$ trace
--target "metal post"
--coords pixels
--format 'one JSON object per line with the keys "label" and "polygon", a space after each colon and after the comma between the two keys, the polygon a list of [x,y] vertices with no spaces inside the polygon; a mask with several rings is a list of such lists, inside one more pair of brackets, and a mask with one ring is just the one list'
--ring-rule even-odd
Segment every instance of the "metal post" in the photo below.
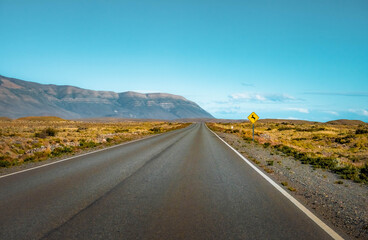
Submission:
{"label": "metal post", "polygon": [[251,125],[253,126],[252,128],[253,132],[252,130],[253,139],[253,143],[254,141],[254,124]]}

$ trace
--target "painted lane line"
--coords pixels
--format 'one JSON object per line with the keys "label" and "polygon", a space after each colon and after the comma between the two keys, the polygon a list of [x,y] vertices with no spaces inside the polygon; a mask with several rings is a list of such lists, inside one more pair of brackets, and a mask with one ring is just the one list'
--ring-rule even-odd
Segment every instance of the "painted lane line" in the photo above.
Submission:
{"label": "painted lane line", "polygon": [[210,129],[206,126],[216,137],[217,137],[231,149],[241,158],[257,172],[288,199],[297,207],[303,212],[320,227],[334,239],[337,240],[343,240],[343,238],[316,216],[303,205],[288,193],[280,186],[254,165],[247,159],[231,146]]}

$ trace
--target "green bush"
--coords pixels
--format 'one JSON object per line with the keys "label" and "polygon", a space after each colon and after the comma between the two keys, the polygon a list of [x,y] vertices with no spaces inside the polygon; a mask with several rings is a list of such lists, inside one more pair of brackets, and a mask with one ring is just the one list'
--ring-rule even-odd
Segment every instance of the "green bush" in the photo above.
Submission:
{"label": "green bush", "polygon": [[66,153],[70,153],[72,152],[72,148],[67,146],[63,147],[60,147],[56,148],[51,152],[51,156],[54,157],[56,157],[62,155]]}
{"label": "green bush", "polygon": [[12,165],[12,163],[11,162],[6,160],[5,157],[6,156],[0,156],[0,167],[8,167]]}
{"label": "green bush", "polygon": [[344,179],[349,179],[361,183],[368,183],[368,164],[366,164],[361,169],[351,165],[347,166],[338,167],[336,159],[323,157],[309,157],[306,153],[300,152],[293,148],[287,146],[281,145],[276,145],[272,147],[289,156],[291,156],[300,161],[304,164],[310,164],[315,168],[319,168],[328,169],[335,173],[339,175]]}
{"label": "green bush", "polygon": [[316,168],[332,169],[333,168],[337,165],[337,161],[336,160],[331,158],[313,157],[309,157],[306,153],[300,152],[293,148],[288,146],[282,145],[277,145],[273,146],[273,148],[289,156],[291,156],[298,160],[303,164],[309,164]]}
{"label": "green bush", "polygon": [[33,161],[35,160],[35,156],[33,155],[29,156],[27,156],[24,160],[24,162]]}
{"label": "green bush", "polygon": [[97,146],[98,144],[92,141],[88,141],[88,143],[86,140],[82,139],[81,141],[80,139],[80,143],[79,145],[82,149],[85,148],[92,148]]}

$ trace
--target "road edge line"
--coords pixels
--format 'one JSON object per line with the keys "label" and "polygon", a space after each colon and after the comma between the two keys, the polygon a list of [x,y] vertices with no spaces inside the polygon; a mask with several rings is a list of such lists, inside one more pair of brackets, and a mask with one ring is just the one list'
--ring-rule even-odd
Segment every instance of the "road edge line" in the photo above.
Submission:
{"label": "road edge line", "polygon": [[246,158],[242,155],[225,141],[221,138],[214,132],[205,124],[208,129],[209,130],[224,143],[231,149],[249,165],[266,180],[280,192],[297,207],[313,221],[334,239],[337,240],[344,240],[342,237],[326,224],[315,215],[297,200],[292,196],[288,193],[280,186],[264,173],[254,165]]}
{"label": "road edge line", "polygon": [[44,167],[70,160],[88,155],[102,151],[108,150],[114,148],[132,143],[140,141],[154,137],[160,136],[161,135],[165,133],[163,133],[155,135],[146,137],[126,142],[121,143],[116,145],[100,149],[94,150],[90,152],[84,153],[70,157],[53,162],[45,164],[31,168],[18,171],[4,175],[0,176],[0,179],[3,178],[18,174],[29,171]]}

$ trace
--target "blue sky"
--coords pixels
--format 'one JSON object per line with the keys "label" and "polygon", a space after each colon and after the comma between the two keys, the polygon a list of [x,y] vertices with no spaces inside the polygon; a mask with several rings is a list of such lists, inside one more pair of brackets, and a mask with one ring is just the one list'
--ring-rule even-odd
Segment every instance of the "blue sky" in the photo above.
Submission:
{"label": "blue sky", "polygon": [[216,117],[235,119],[246,118],[253,110],[262,118],[290,118],[323,121],[345,118],[362,120],[368,122],[368,1],[346,0],[277,1],[213,0],[180,1],[142,0],[121,1],[107,0],[101,1],[57,0],[0,0],[0,74],[34,82],[76,86],[96,90],[154,92],[164,92],[181,95],[195,102]]}

